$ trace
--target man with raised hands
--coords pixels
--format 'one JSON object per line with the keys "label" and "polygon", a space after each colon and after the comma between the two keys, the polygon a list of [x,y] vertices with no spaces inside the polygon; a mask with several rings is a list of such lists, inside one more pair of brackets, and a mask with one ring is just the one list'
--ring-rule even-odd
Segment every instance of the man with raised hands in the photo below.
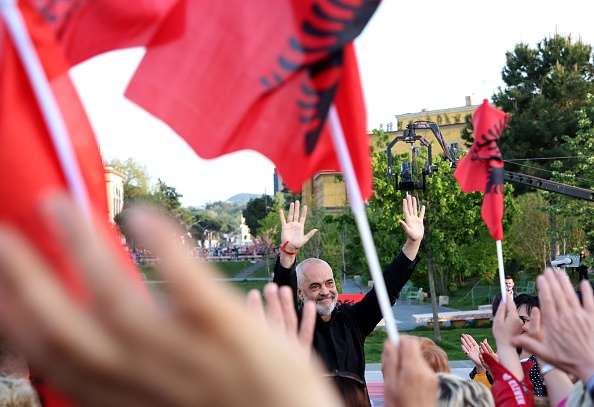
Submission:
{"label": "man with raised hands", "polygon": [[[331,372],[336,372],[354,374],[364,381],[365,366],[364,343],[365,339],[381,320],[382,316],[375,289],[370,290],[361,301],[353,305],[344,304],[337,306],[338,295],[332,270],[326,261],[315,258],[307,259],[296,265],[296,256],[300,248],[307,243],[318,230],[314,228],[305,235],[304,228],[308,208],[304,205],[300,213],[300,202],[290,203],[287,220],[282,209],[280,217],[282,227],[280,252],[276,262],[274,280],[279,286],[289,285],[302,302],[314,301],[318,313],[314,335],[313,346]],[[417,255],[424,233],[423,218],[426,207],[422,206],[419,213],[416,198],[408,196],[403,201],[404,220],[399,221],[408,238],[402,249],[386,269],[383,274],[391,304],[394,304],[400,291],[411,276],[418,259]],[[298,315],[301,319],[301,309]]]}

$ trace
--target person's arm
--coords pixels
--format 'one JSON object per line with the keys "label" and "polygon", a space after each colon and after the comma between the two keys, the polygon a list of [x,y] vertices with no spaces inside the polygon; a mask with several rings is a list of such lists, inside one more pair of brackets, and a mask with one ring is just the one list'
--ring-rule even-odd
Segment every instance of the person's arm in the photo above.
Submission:
{"label": "person's arm", "polygon": [[298,309],[299,305],[299,299],[297,295],[297,279],[295,269],[296,265],[296,261],[294,260],[290,267],[286,268],[281,264],[280,256],[277,256],[274,269],[273,283],[277,284],[280,287],[284,286],[288,286],[292,289],[293,294],[295,309]]}
{"label": "person's arm", "polygon": [[[416,198],[409,195],[403,201],[403,206],[404,220],[399,221],[407,236],[407,240],[402,249],[390,264],[383,272],[383,276],[390,302],[393,305],[403,287],[410,278],[419,259],[417,255],[419,246],[424,234],[423,217],[424,219],[425,206],[422,206],[419,215]],[[360,302],[351,307],[354,317],[361,329],[364,336],[368,335],[382,319],[381,310],[379,306],[375,289],[374,287]]]}
{"label": "person's arm", "polygon": [[511,338],[519,332],[521,328],[521,321],[516,310],[514,302],[508,293],[506,303],[502,303],[501,309],[499,309],[494,319],[493,326],[493,334],[495,338],[497,347],[497,354],[499,357],[499,362],[506,368],[520,381],[524,378],[524,374],[516,348],[512,343]]}

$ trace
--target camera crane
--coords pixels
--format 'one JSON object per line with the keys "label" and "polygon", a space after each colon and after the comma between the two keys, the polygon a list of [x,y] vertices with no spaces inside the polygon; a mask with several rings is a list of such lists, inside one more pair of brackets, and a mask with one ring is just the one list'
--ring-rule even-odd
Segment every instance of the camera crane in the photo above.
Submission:
{"label": "camera crane", "polygon": [[[438,142],[450,163],[451,168],[455,168],[458,161],[454,152],[448,147],[438,126],[435,122],[427,121],[416,121],[408,124],[402,135],[394,138],[386,148],[388,163],[388,178],[391,179],[393,175],[392,170],[392,155],[391,151],[393,147],[397,142],[402,141],[413,145],[417,140],[428,149],[428,154],[427,167],[422,169],[422,183],[414,183],[412,176],[411,162],[403,162],[400,174],[400,180],[398,183],[398,174],[396,186],[397,190],[411,191],[417,189],[426,190],[426,177],[432,177],[433,173],[439,170],[437,166],[432,165],[432,151],[431,144],[422,136],[415,133],[415,130],[431,130]],[[543,179],[529,175],[504,170],[504,181],[526,186],[576,198],[594,202],[594,191],[589,190],[552,181]]]}

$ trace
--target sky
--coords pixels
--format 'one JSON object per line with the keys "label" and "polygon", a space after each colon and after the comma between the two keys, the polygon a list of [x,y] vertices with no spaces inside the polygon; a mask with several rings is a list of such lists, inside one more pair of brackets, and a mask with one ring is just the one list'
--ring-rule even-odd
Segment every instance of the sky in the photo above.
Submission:
{"label": "sky", "polygon": [[[517,43],[526,43],[533,47],[540,41],[557,33],[594,45],[593,2],[581,0],[550,1],[508,0],[480,2],[465,0],[426,0],[406,1],[384,0],[361,35],[355,41],[363,89],[367,108],[368,130],[396,122],[394,115],[464,106],[466,96],[472,96],[475,105],[492,95],[502,83],[501,73],[506,61],[506,52],[512,51]],[[144,53],[143,49],[137,48],[100,55],[73,68],[71,74],[78,89],[105,158],[133,159],[146,166],[154,181],[160,178],[183,195],[183,206],[196,206],[229,198],[238,193],[273,194],[273,165],[271,161],[256,152],[244,151],[209,160],[202,159],[166,125],[123,97],[124,89]]]}

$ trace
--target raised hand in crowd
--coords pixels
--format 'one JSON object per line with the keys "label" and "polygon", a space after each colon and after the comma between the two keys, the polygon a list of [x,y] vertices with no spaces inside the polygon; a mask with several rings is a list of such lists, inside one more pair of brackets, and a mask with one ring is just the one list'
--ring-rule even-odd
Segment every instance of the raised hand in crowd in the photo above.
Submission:
{"label": "raised hand in crowd", "polygon": [[[514,344],[528,350],[549,363],[581,379],[583,383],[594,382],[594,297],[590,283],[586,280],[581,281],[580,286],[583,306],[580,302],[566,273],[562,271],[555,273],[551,270],[546,270],[537,279],[537,284],[540,302],[540,310],[532,310],[535,314],[542,318],[542,336],[524,335],[514,337]],[[589,386],[594,387],[594,383]]]}
{"label": "raised hand in crowd", "polygon": [[414,259],[417,255],[419,247],[424,235],[424,226],[423,222],[425,210],[425,206],[422,205],[419,213],[417,199],[410,195],[407,196],[403,201],[403,208],[404,220],[399,220],[400,224],[407,235],[408,238],[401,251],[410,259]]}
{"label": "raised hand in crowd", "polygon": [[281,264],[285,267],[290,267],[294,262],[296,253],[302,246],[306,244],[317,231],[317,229],[313,229],[306,234],[304,232],[307,215],[307,206],[303,205],[300,212],[300,202],[296,201],[290,204],[288,214],[286,219],[282,208],[279,212],[282,230],[281,231],[281,241],[282,241],[280,257]]}
{"label": "raised hand in crowd", "polygon": [[461,339],[461,345],[462,349],[471,361],[475,363],[476,367],[476,374],[482,374],[486,373],[486,369],[482,363],[480,359],[480,346],[472,336],[468,334],[462,334]]}
{"label": "raised hand in crowd", "polygon": [[410,406],[425,407],[437,406],[439,381],[437,376],[422,356],[418,339],[414,337],[401,336],[398,347],[388,340],[384,344],[384,350],[382,360],[382,370],[384,378],[384,396],[387,407],[406,407]]}
{"label": "raised hand in crowd", "polygon": [[494,318],[493,327],[493,334],[495,338],[500,363],[505,367],[520,381],[524,378],[524,374],[516,347],[512,343],[512,339],[520,330],[522,323],[510,293],[506,293],[507,297],[505,304],[502,303],[497,313]]}
{"label": "raised hand in crowd", "polygon": [[[552,368],[547,359],[537,356],[537,361],[540,368],[540,373],[546,386],[548,399],[551,406],[557,406],[564,399],[568,396],[571,391],[573,384],[568,375],[560,369]],[[540,311],[537,307],[533,307],[530,314],[531,321],[529,330],[523,334],[517,336],[528,336],[541,343],[544,342],[545,337],[543,329],[543,323]],[[514,337],[511,342],[514,343]]]}
{"label": "raised hand in crowd", "polygon": [[295,347],[301,349],[303,359],[311,357],[312,345],[317,313],[315,305],[312,301],[303,304],[301,320],[301,325],[299,322],[294,304],[292,288],[288,286],[279,287],[274,283],[270,283],[264,286],[263,293],[266,304],[265,308],[260,293],[257,289],[250,290],[246,297],[246,302],[249,312],[259,320],[267,323],[271,329],[277,332],[279,337],[284,337],[288,342],[293,343]]}
{"label": "raised hand in crowd", "polygon": [[128,225],[137,240],[143,240],[162,261],[159,272],[169,284],[170,304],[166,310],[148,303],[147,297],[131,279],[101,232],[89,229],[89,223],[67,197],[52,197],[45,202],[43,213],[52,220],[47,232],[70,253],[72,262],[88,283],[89,301],[82,306],[68,295],[51,267],[19,232],[6,225],[0,227],[0,323],[14,341],[19,344],[28,359],[52,383],[75,401],[88,406],[266,406],[341,405],[335,391],[319,378],[324,372],[318,364],[302,357],[301,349],[285,340],[248,312],[241,296],[222,282],[212,278],[216,276],[205,263],[197,263],[181,255],[178,246],[170,237],[181,232],[171,219],[153,211],[141,210],[132,211]]}

